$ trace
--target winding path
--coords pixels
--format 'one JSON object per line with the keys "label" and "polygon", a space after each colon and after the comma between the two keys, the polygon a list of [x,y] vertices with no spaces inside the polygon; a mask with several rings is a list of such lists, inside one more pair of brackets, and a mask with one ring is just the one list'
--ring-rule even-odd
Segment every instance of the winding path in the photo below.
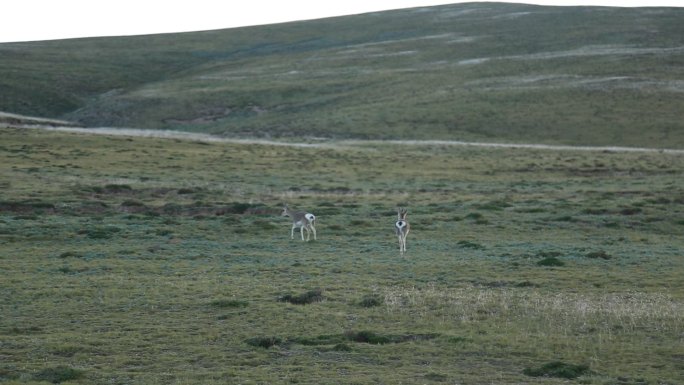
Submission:
{"label": "winding path", "polygon": [[52,131],[116,136],[141,137],[172,139],[224,143],[254,144],[308,148],[328,148],[355,147],[363,145],[377,145],[388,144],[412,146],[467,146],[493,148],[532,149],[543,150],[572,151],[617,152],[630,152],[676,154],[684,154],[684,149],[665,149],[634,147],[604,146],[581,146],[534,144],[477,142],[440,140],[322,140],[318,142],[291,142],[262,139],[246,139],[221,137],[207,134],[165,130],[138,129],[124,128],[83,128],[58,126],[28,125],[22,127]]}

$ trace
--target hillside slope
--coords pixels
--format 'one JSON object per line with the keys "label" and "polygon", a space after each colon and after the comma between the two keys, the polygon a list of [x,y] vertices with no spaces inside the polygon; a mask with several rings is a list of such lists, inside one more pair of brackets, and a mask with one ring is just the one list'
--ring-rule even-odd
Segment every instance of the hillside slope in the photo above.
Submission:
{"label": "hillside slope", "polygon": [[392,11],[285,24],[178,34],[0,44],[0,111],[76,121],[82,125],[171,129],[235,136],[442,139],[684,148],[684,8],[547,7],[498,3],[473,3]]}

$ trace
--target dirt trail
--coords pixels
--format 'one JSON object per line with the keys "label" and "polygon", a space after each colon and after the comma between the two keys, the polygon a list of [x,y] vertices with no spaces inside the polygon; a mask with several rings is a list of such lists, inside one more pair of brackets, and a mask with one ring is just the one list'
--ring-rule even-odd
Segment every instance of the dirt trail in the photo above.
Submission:
{"label": "dirt trail", "polygon": [[684,154],[684,149],[665,149],[634,147],[604,146],[580,146],[533,144],[474,142],[442,140],[323,140],[316,142],[290,142],[262,139],[245,139],[220,137],[207,134],[165,130],[136,129],[124,128],[85,128],[37,125],[24,126],[24,127],[52,131],[103,135],[118,136],[160,138],[221,143],[255,144],[307,148],[325,148],[358,147],[366,145],[381,145],[386,144],[410,146],[468,146],[492,148],[534,149],[541,150],[570,151],[619,152],[631,152],[677,154]]}

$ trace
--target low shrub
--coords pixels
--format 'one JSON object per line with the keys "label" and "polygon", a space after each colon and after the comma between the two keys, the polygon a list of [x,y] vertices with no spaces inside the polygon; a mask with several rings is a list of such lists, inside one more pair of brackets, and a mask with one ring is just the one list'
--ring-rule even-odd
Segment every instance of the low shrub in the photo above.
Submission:
{"label": "low shrub", "polygon": [[464,344],[469,341],[466,337],[458,336],[452,336],[447,338],[447,342],[454,344]]}
{"label": "low shrub", "polygon": [[519,288],[538,287],[539,287],[539,285],[535,283],[528,281],[523,281],[515,284],[514,286]]}
{"label": "low shrub", "polygon": [[511,204],[507,202],[503,201],[492,201],[485,203],[476,205],[477,208],[483,210],[496,211],[500,211],[506,208],[511,207]]}
{"label": "low shrub", "polygon": [[484,249],[484,246],[474,242],[463,240],[460,241],[456,243],[462,248],[465,248],[479,250]]}
{"label": "low shrub", "polygon": [[293,295],[289,294],[279,297],[278,300],[280,302],[288,302],[294,304],[300,305],[309,304],[322,301],[324,297],[323,297],[321,289],[317,288],[306,292],[299,295]]}
{"label": "low shrub", "polygon": [[345,333],[346,338],[351,341],[355,342],[373,344],[384,344],[392,342],[391,338],[388,336],[380,335],[370,331],[360,331],[358,332],[349,332]]}
{"label": "low shrub", "polygon": [[584,257],[595,259],[600,259],[609,260],[613,257],[606,252],[602,250],[600,251],[596,251],[587,253]]}
{"label": "low shrub", "polygon": [[586,365],[579,365],[569,364],[559,361],[555,361],[543,365],[537,368],[526,368],[523,370],[523,374],[534,377],[552,377],[570,379],[574,379],[589,372],[589,367]]}
{"label": "low shrub", "polygon": [[34,379],[38,381],[45,381],[53,383],[59,383],[72,380],[75,380],[83,376],[83,371],[64,366],[58,366],[56,367],[43,369],[34,375]]}
{"label": "low shrub", "polygon": [[562,256],[562,253],[557,251],[541,251],[536,254],[539,257],[544,258],[557,257]]}
{"label": "low shrub", "polygon": [[249,306],[247,301],[235,300],[221,299],[219,300],[215,300],[210,303],[210,306],[218,308],[241,308]]}
{"label": "low shrub", "polygon": [[418,341],[429,340],[438,337],[438,334],[394,334],[390,335],[380,334],[368,330],[364,331],[348,331],[342,334],[321,335],[310,337],[301,337],[290,339],[287,341],[308,346],[335,345],[344,344],[345,340],[358,343],[377,344],[400,343],[412,341]]}
{"label": "low shrub", "polygon": [[566,264],[564,262],[555,257],[547,257],[537,262],[537,265],[541,266],[552,267],[558,267],[563,266]]}
{"label": "low shrub", "polygon": [[568,215],[563,215],[565,216],[556,217],[551,219],[552,221],[561,222],[574,222],[575,220],[572,216]]}
{"label": "low shrub", "polygon": [[181,195],[192,194],[200,191],[199,189],[189,188],[180,188],[177,190],[177,194]]}
{"label": "low shrub", "polygon": [[384,299],[376,295],[366,295],[359,301],[359,305],[367,308],[379,306],[383,304],[384,303]]}
{"label": "low shrub", "polygon": [[342,343],[341,343],[334,345],[332,349],[333,351],[342,352],[348,352],[352,351],[352,349],[349,345]]}
{"label": "low shrub", "polygon": [[349,223],[354,227],[371,227],[374,225],[370,222],[365,220],[355,219],[357,220],[353,220]]}
{"label": "low shrub", "polygon": [[117,233],[121,231],[119,227],[108,226],[106,227],[100,227],[90,228],[79,231],[79,234],[85,235],[89,238],[94,239],[109,239],[113,237]]}
{"label": "low shrub", "polygon": [[104,186],[104,188],[105,192],[110,193],[123,193],[130,192],[134,189],[129,185],[123,184],[108,184]]}
{"label": "low shrub", "polygon": [[71,257],[78,258],[84,258],[84,254],[77,252],[71,251],[67,251],[58,255],[58,258],[62,258],[62,259]]}
{"label": "low shrub", "polygon": [[333,345],[331,344],[341,344],[346,340],[345,335],[335,334],[333,335],[320,335],[312,337],[299,337],[289,340],[289,341],[303,345],[308,346]]}
{"label": "low shrub", "polygon": [[282,343],[281,339],[277,337],[255,337],[246,340],[246,343],[251,346],[264,348],[267,349]]}
{"label": "low shrub", "polygon": [[261,219],[259,219],[254,221],[252,225],[256,228],[262,230],[273,230],[277,228],[278,228],[278,226],[269,221]]}
{"label": "low shrub", "polygon": [[443,382],[447,381],[448,377],[445,375],[439,373],[431,372],[427,374],[426,373],[425,378],[428,380],[439,382]]}
{"label": "low shrub", "polygon": [[145,205],[143,202],[133,199],[129,199],[125,200],[121,203],[121,207],[145,207]]}

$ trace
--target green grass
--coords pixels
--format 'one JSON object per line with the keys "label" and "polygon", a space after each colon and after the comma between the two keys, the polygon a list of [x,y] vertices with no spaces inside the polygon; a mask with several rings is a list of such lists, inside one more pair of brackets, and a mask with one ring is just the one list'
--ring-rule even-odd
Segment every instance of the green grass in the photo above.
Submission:
{"label": "green grass", "polygon": [[[0,293],[0,382],[23,384],[43,382],[164,384],[261,383],[519,383],[562,384],[569,369],[579,384],[673,384],[682,382],[681,336],[684,332],[683,235],[682,217],[684,157],[678,154],[559,151],[445,146],[403,146],[374,143],[314,148],[98,136],[1,128],[0,173],[4,191],[0,209]],[[289,219],[278,216],[284,203],[317,214],[318,241],[291,240]],[[397,205],[408,207],[411,226],[406,257],[400,257],[393,230]],[[537,262],[553,258],[564,264],[543,267]]]}
{"label": "green grass", "polygon": [[299,137],[436,139],[684,148],[684,127],[682,122],[684,50],[684,8],[545,7],[519,4],[484,4],[472,3],[393,11],[293,23],[193,33],[0,44],[0,111],[71,120],[89,126],[160,128],[236,136],[294,138]]}

